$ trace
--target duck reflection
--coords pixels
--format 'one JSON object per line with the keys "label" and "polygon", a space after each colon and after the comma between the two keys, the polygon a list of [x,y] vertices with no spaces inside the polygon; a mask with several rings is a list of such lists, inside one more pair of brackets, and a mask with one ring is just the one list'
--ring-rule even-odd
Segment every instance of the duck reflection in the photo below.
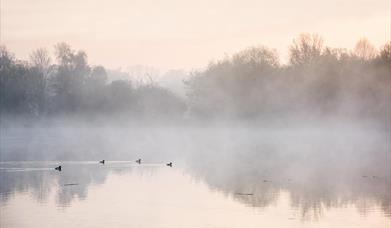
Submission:
{"label": "duck reflection", "polygon": [[75,198],[83,200],[87,197],[88,189],[91,185],[99,185],[104,183],[110,172],[120,173],[131,169],[127,166],[111,165],[103,167],[101,165],[83,162],[69,162],[62,164],[62,172],[54,171],[52,163],[38,162],[25,162],[11,163],[2,163],[0,171],[0,199],[2,203],[6,203],[8,199],[12,198],[17,192],[27,192],[40,202],[46,202],[52,191],[56,191],[55,195],[58,206],[65,207],[69,205]]}

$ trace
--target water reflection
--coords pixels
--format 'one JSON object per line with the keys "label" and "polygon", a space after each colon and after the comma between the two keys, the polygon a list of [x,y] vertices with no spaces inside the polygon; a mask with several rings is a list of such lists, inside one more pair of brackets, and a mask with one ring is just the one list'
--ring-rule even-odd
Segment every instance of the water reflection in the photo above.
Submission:
{"label": "water reflection", "polygon": [[[371,217],[377,225],[367,223],[365,227],[384,227],[384,218],[391,223],[391,149],[389,140],[372,132],[361,133],[324,131],[297,131],[291,132],[255,131],[247,129],[236,129],[232,132],[225,129],[206,130],[201,129],[187,132],[179,137],[173,134],[169,137],[176,140],[163,143],[151,141],[140,143],[140,151],[146,151],[142,158],[149,162],[151,158],[165,162],[154,164],[138,164],[133,161],[114,162],[109,160],[103,165],[96,161],[84,162],[0,162],[0,209],[4,208],[27,195],[46,206],[53,203],[62,209],[73,209],[83,201],[86,208],[80,210],[86,213],[98,203],[106,210],[113,210],[113,219],[119,218],[119,214],[124,217],[117,220],[136,225],[125,219],[129,216],[145,216],[153,213],[160,221],[179,213],[187,217],[181,220],[184,227],[190,227],[189,220],[196,227],[207,227],[195,214],[205,210],[205,223],[226,228],[226,214],[235,215],[239,209],[235,204],[256,210],[267,211],[272,207],[276,207],[275,211],[284,215],[277,217],[269,214],[261,219],[257,217],[248,222],[249,226],[256,224],[270,226],[303,227],[301,223],[287,225],[283,220],[291,216],[287,211],[295,210],[294,218],[301,221],[321,221],[329,211],[342,210],[341,215],[354,218],[358,211],[360,218]],[[184,165],[174,161],[174,168],[165,165],[173,158],[183,160]],[[250,216],[246,210],[239,218],[228,222],[242,221],[242,217]],[[159,223],[151,221],[144,227],[157,227]],[[96,204],[87,198],[95,191]],[[137,178],[145,176],[151,177],[145,183]],[[11,215],[20,208],[17,207],[6,211]],[[60,173],[53,168],[61,164],[63,168]],[[95,213],[88,217],[94,226]],[[117,153],[117,157],[130,157],[126,154]],[[129,150],[130,146],[121,146],[122,150]],[[109,158],[108,153],[98,158]],[[64,150],[73,150],[68,146],[64,146]],[[74,216],[81,216],[73,210]],[[103,153],[96,148],[97,154]],[[222,216],[216,220],[213,216]],[[351,207],[355,210],[353,217]],[[12,144],[4,148],[12,148]],[[347,221],[343,217],[339,221]],[[58,221],[63,221],[60,215]],[[262,223],[265,219],[270,222]],[[115,202],[115,209],[111,206]],[[106,199],[112,197],[116,200]],[[121,207],[123,211],[116,208]]]}
{"label": "water reflection", "polygon": [[391,180],[390,151],[386,150],[368,151],[364,152],[357,149],[353,156],[346,146],[336,151],[328,153],[314,151],[301,157],[293,150],[279,150],[275,147],[265,145],[262,149],[254,149],[252,153],[236,151],[226,152],[222,155],[215,151],[212,156],[207,150],[208,155],[195,156],[190,159],[188,171],[198,180],[206,182],[211,188],[220,191],[249,206],[263,208],[274,204],[284,193],[288,193],[290,205],[289,206],[298,210],[302,220],[317,220],[321,218],[324,212],[332,208],[341,208],[352,206],[356,207],[359,213],[364,216],[370,211],[380,209],[385,216],[391,218]]}
{"label": "water reflection", "polygon": [[130,162],[122,163],[115,163],[104,165],[98,164],[98,162],[62,162],[62,171],[53,170],[60,162],[5,162],[0,164],[0,199],[3,205],[16,194],[26,192],[30,194],[39,202],[43,203],[47,201],[51,192],[55,190],[55,196],[57,205],[61,207],[69,206],[75,198],[82,200],[86,198],[88,193],[88,189],[90,186],[103,184],[110,173],[116,173],[131,172],[133,166]]}
{"label": "water reflection", "polygon": [[[265,208],[274,204],[286,193],[289,197],[290,207],[298,210],[300,220],[318,220],[326,210],[354,205],[363,216],[373,209],[380,208],[385,216],[390,217],[391,213],[391,196],[390,173],[375,169],[363,173],[362,166],[358,165],[347,167],[346,162],[341,159],[325,164],[316,164],[306,163],[306,172],[303,173],[302,167],[297,164],[290,166],[289,171],[285,170],[289,166],[275,157],[283,156],[275,150],[273,154],[261,153],[263,159],[255,159],[255,155],[248,161],[242,153],[231,154],[235,160],[241,162],[223,162],[219,156],[205,160],[205,157],[193,158],[186,168],[175,169],[175,173],[186,169],[186,174],[194,179],[207,183],[210,189],[216,190],[248,206],[259,208]],[[54,194],[57,207],[71,207],[74,200],[83,200],[87,198],[89,188],[103,184],[110,175],[126,174],[133,173],[137,170],[136,175],[154,175],[157,167],[171,169],[164,164],[138,165],[131,162],[108,162],[104,165],[95,162],[62,162],[63,171],[59,172],[53,169],[59,162],[11,162],[1,163],[0,176],[0,199],[2,205],[6,205],[8,201],[20,193],[28,193],[41,204],[48,201],[49,196]],[[335,172],[342,169],[344,172]],[[273,165],[269,164],[272,159]],[[380,168],[380,161],[377,161]]]}

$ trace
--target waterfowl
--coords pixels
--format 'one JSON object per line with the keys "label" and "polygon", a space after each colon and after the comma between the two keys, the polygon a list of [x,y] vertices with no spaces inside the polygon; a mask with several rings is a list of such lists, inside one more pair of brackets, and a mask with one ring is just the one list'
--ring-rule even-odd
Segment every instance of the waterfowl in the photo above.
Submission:
{"label": "waterfowl", "polygon": [[172,162],[166,164],[167,166],[172,167]]}
{"label": "waterfowl", "polygon": [[247,196],[251,196],[254,194],[252,193],[235,193],[235,195],[240,195]]}
{"label": "waterfowl", "polygon": [[61,171],[61,165],[57,167],[55,167],[55,170]]}
{"label": "waterfowl", "polygon": [[136,163],[141,164],[141,159],[137,159],[139,160],[136,160]]}
{"label": "waterfowl", "polygon": [[105,160],[100,160],[102,161],[98,161],[100,162],[98,163],[105,164]]}

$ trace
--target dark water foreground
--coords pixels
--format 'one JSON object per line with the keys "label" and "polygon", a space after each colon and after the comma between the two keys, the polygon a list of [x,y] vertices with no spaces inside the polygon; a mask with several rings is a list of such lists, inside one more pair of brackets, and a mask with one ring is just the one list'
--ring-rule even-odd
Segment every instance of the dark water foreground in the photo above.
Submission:
{"label": "dark water foreground", "polygon": [[[217,160],[210,159],[204,163],[194,161],[178,162],[171,168],[162,163],[146,163],[139,165],[133,161],[106,161],[105,166],[96,161],[86,162],[0,162],[0,227],[345,227],[391,227],[391,178],[380,170],[372,169],[371,173],[363,173],[346,170],[335,175],[335,170],[327,170],[332,166],[317,164],[315,169],[310,163],[307,167],[292,167],[286,172],[280,172],[280,168],[257,161],[250,162],[245,166],[236,166],[237,161],[229,165],[221,158]],[[52,168],[61,163],[63,170],[59,172]],[[312,166],[310,174],[302,171]]]}

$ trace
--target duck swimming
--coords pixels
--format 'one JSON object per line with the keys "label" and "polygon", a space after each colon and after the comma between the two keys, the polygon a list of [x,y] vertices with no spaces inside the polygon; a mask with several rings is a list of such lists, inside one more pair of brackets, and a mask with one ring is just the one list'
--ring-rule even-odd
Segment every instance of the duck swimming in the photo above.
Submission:
{"label": "duck swimming", "polygon": [[141,159],[137,159],[139,160],[136,160],[136,163],[141,164]]}
{"label": "duck swimming", "polygon": [[172,162],[166,164],[167,166],[172,167]]}
{"label": "duck swimming", "polygon": [[105,160],[100,160],[102,161],[98,161],[100,162],[98,163],[105,164]]}
{"label": "duck swimming", "polygon": [[61,165],[57,167],[55,167],[55,170],[61,171],[62,168]]}

